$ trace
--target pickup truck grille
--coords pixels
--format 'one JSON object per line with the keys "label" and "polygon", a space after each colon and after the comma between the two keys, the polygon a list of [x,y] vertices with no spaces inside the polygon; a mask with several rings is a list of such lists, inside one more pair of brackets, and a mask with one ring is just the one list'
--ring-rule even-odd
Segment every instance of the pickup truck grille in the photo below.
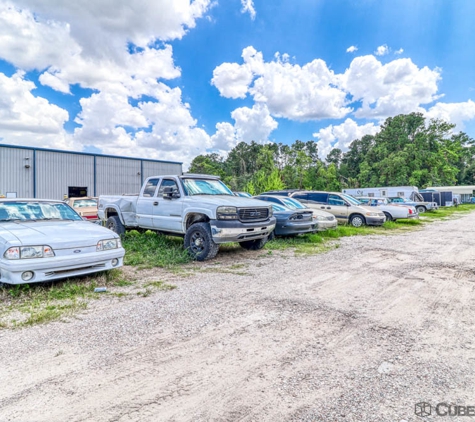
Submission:
{"label": "pickup truck grille", "polygon": [[256,221],[260,221],[267,220],[269,215],[269,209],[267,208],[240,208],[242,209],[238,209],[238,213],[240,221],[245,222]]}

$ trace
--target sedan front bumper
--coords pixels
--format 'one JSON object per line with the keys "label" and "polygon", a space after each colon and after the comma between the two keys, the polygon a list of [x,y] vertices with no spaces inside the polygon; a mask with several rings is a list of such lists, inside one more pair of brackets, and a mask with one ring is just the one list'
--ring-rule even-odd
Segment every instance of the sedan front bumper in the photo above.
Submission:
{"label": "sedan front bumper", "polygon": [[[8,284],[20,284],[42,282],[66,278],[70,278],[87,274],[118,268],[123,265],[123,259],[125,252],[124,248],[119,248],[108,251],[92,252],[84,254],[79,257],[69,255],[46,258],[11,260],[0,259],[0,282]],[[34,273],[33,278],[27,281],[22,280],[22,274],[26,271],[30,271]]]}
{"label": "sedan front bumper", "polygon": [[318,226],[317,222],[309,221],[287,221],[282,224],[277,223],[274,231],[276,236],[296,235],[300,234],[309,233],[313,233],[318,231]]}
{"label": "sedan front bumper", "polygon": [[240,242],[244,241],[261,239],[269,235],[274,230],[276,223],[275,217],[271,217],[265,221],[250,223],[244,223],[234,220],[212,220],[210,223],[212,236],[215,243]]}
{"label": "sedan front bumper", "polygon": [[337,228],[338,224],[337,220],[335,219],[333,220],[318,220],[318,227],[317,231],[324,231]]}
{"label": "sedan front bumper", "polygon": [[365,216],[366,222],[367,225],[378,226],[383,225],[386,220],[386,217],[384,216],[381,217],[377,216]]}

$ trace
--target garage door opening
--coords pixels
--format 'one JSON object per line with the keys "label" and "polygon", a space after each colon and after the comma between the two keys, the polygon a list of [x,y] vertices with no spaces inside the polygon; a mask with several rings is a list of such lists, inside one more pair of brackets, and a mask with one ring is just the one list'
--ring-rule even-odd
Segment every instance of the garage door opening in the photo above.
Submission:
{"label": "garage door opening", "polygon": [[83,197],[88,196],[88,188],[86,187],[68,187],[68,197],[71,198]]}

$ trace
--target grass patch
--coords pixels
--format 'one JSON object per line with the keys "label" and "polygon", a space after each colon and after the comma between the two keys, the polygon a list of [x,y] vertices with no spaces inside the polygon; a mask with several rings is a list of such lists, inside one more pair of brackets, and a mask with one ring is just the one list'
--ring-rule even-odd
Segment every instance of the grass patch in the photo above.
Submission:
{"label": "grass patch", "polygon": [[180,238],[159,235],[152,231],[148,231],[142,234],[133,230],[124,235],[122,239],[122,244],[126,251],[125,260],[125,265],[139,266],[141,268],[151,268],[158,267],[170,269],[179,265],[187,263],[192,260],[188,253],[183,247],[183,240]]}
{"label": "grass patch", "polygon": [[93,291],[97,287],[121,285],[125,283],[121,270],[116,269],[108,272],[98,273],[92,276],[56,281],[48,283],[40,283],[17,285],[6,285],[0,286],[0,327],[7,328],[19,327],[50,322],[73,315],[78,312],[87,309],[89,301],[98,298],[105,293],[98,294]]}
{"label": "grass patch", "polygon": [[159,290],[163,290],[167,291],[168,290],[172,290],[177,288],[177,286],[175,285],[168,284],[162,281],[153,281],[146,284],[144,285],[147,287],[153,287]]}

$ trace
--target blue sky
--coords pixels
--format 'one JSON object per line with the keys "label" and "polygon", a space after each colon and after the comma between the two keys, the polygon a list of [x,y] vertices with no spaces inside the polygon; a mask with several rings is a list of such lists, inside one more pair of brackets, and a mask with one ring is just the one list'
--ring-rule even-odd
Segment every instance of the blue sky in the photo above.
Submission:
{"label": "blue sky", "polygon": [[322,158],[335,146],[345,150],[351,141],[369,133],[375,133],[385,118],[401,113],[422,112],[430,118],[441,118],[457,125],[456,130],[463,130],[475,138],[475,45],[475,2],[468,0],[337,0],[285,0],[278,2],[243,0],[212,1],[208,0],[142,0],[129,7],[127,1],[107,0],[67,2],[63,0],[0,0],[0,137],[4,143],[170,159],[188,162],[197,154],[216,151],[224,155],[240,141],[275,142],[291,143],[295,140],[318,140]]}

